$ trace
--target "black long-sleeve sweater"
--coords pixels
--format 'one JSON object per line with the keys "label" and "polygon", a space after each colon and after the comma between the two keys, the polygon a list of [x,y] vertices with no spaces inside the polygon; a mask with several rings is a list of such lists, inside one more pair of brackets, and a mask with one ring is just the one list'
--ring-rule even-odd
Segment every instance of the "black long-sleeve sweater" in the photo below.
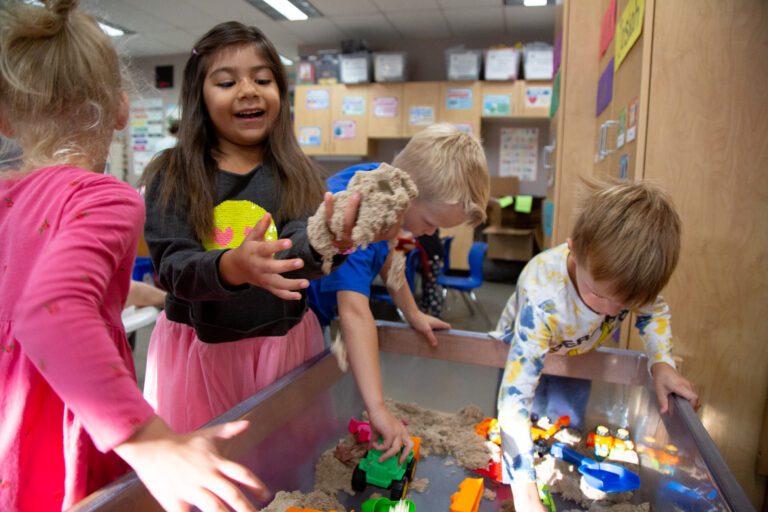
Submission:
{"label": "black long-sleeve sweater", "polygon": [[[256,336],[283,336],[301,320],[307,308],[306,292],[302,291],[302,299],[293,301],[284,300],[259,287],[248,285],[232,287],[223,282],[218,269],[218,262],[224,252],[239,245],[248,229],[255,225],[265,212],[275,213],[280,203],[279,180],[276,172],[267,163],[244,175],[219,170],[216,179],[216,207],[214,211],[216,231],[209,240],[199,241],[187,219],[186,208],[171,204],[166,208],[161,207],[157,187],[147,191],[146,201],[147,213],[145,236],[162,287],[167,290],[166,315],[169,320],[193,326],[200,340],[209,343],[229,342]],[[293,247],[276,255],[278,259],[303,258],[305,267],[283,275],[289,278],[316,278],[322,276],[320,256],[311,248],[307,236],[307,217],[279,222],[276,226],[279,238],[290,238]],[[343,259],[337,258],[338,265]]]}

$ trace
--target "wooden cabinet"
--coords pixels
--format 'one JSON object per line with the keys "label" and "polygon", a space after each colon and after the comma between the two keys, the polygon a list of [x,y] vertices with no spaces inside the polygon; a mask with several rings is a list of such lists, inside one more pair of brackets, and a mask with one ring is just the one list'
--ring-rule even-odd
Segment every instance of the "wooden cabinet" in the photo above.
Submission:
{"label": "wooden cabinet", "polygon": [[404,137],[411,137],[427,126],[436,122],[440,103],[440,82],[409,82],[404,84],[403,97],[403,124],[402,133]]}
{"label": "wooden cabinet", "polygon": [[495,82],[489,81],[481,83],[481,114],[483,118],[508,118],[522,115],[521,94],[521,81],[509,82]]}
{"label": "wooden cabinet", "polygon": [[476,81],[469,82],[440,82],[440,102],[438,114],[438,122],[444,122],[453,124],[459,128],[479,136],[481,116],[482,111],[480,82]]}
{"label": "wooden cabinet", "polygon": [[[671,308],[676,354],[683,358],[683,374],[696,384],[702,401],[701,420],[737,478],[756,506],[762,504],[767,480],[755,473],[759,431],[768,392],[768,350],[761,320],[768,309],[768,172],[768,101],[762,87],[768,80],[768,33],[765,29],[768,3],[759,1],[679,0],[672,2],[652,0],[617,0],[616,20],[628,9],[644,8],[641,34],[612,78],[611,101],[601,116],[597,116],[597,88],[601,74],[615,54],[615,38],[602,59],[598,52],[601,21],[609,2],[566,1],[561,9],[562,59],[560,83],[560,107],[552,123],[556,136],[554,181],[550,193],[555,205],[552,245],[564,242],[573,227],[580,178],[599,174],[630,179],[646,179],[663,187],[671,196],[683,221],[682,251],[677,269],[663,294]],[[603,123],[623,119],[624,146],[595,162]],[[606,150],[616,148],[616,124],[603,129]],[[630,348],[643,349],[633,328],[625,341]],[[627,140],[629,127],[635,127],[635,141]]]}
{"label": "wooden cabinet", "polygon": [[331,139],[330,135],[331,125],[331,105],[332,85],[308,85],[306,86],[297,86],[295,93],[294,120],[294,131],[300,146],[307,155],[326,155],[331,153]]}
{"label": "wooden cabinet", "polygon": [[403,137],[403,83],[386,84],[382,83],[367,84],[369,97],[368,122],[368,128],[369,136],[373,138],[398,138]]}
{"label": "wooden cabinet", "polygon": [[409,138],[425,127],[436,122],[446,122],[479,136],[483,119],[498,119],[521,120],[549,118],[549,103],[541,104],[542,92],[551,97],[552,82],[528,82],[519,80],[512,82],[412,82],[388,84],[380,83],[353,85],[297,85],[295,93],[294,130],[301,147],[307,155],[341,155],[364,156],[370,153],[371,141],[376,139]]}
{"label": "wooden cabinet", "polygon": [[368,134],[368,87],[364,85],[351,85],[337,84],[332,86],[330,130],[331,144],[331,154],[338,155],[359,155],[363,156],[368,154],[370,141]]}
{"label": "wooden cabinet", "polygon": [[358,86],[335,84],[333,85],[320,85],[298,86],[295,93],[294,130],[300,145],[304,152],[309,155],[366,155],[369,151],[369,140],[367,128],[368,91],[366,86]]}

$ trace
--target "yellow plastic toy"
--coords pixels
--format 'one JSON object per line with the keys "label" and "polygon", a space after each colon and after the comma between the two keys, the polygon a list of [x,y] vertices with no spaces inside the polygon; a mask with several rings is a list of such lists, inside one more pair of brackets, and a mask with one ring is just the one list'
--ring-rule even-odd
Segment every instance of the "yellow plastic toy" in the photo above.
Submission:
{"label": "yellow plastic toy", "polygon": [[484,488],[484,482],[482,478],[466,478],[459,485],[459,491],[451,496],[450,512],[478,512]]}

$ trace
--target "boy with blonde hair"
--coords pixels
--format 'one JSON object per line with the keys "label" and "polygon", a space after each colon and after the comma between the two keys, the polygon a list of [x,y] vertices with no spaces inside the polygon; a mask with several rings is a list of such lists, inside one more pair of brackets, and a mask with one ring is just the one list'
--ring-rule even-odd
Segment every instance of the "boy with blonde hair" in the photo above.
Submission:
{"label": "boy with blonde hair", "polygon": [[[381,273],[386,284],[391,261],[387,241],[382,241],[352,253],[344,264],[331,274],[311,283],[309,290],[310,303],[322,325],[326,326],[338,314],[350,364],[368,412],[375,441],[381,436],[382,443],[374,442],[374,447],[385,450],[384,459],[392,456],[405,446],[400,461],[405,459],[412,445],[406,427],[389,412],[384,403],[378,353],[378,342],[374,319],[369,306],[370,289],[375,277]],[[404,213],[401,227],[415,237],[433,233],[440,227],[453,227],[466,222],[476,225],[484,221],[490,186],[485,156],[480,141],[448,124],[434,124],[416,134],[396,157],[392,165],[408,173],[418,187],[418,195]],[[407,284],[397,289],[388,289],[396,306],[402,311],[409,324],[434,346],[438,343],[432,329],[449,329],[450,325],[419,310]],[[328,179],[328,189],[335,193],[346,189],[347,183],[356,172],[376,169],[379,163],[352,166]]]}
{"label": "boy with blonde hair", "polygon": [[530,435],[532,404],[547,352],[574,355],[588,352],[610,338],[630,311],[637,314],[636,325],[649,358],[649,365],[662,413],[668,409],[668,395],[675,392],[698,406],[698,397],[691,383],[677,372],[671,354],[672,341],[669,308],[659,294],[670,278],[679,258],[681,222],[667,195],[657,188],[645,182],[623,182],[617,183],[587,182],[588,193],[570,238],[563,244],[539,254],[528,263],[519,277],[516,291],[509,300],[493,334],[511,345],[499,392],[498,403],[504,458],[504,480],[511,484],[516,510],[545,511],[538,497],[533,464],[533,447]]}

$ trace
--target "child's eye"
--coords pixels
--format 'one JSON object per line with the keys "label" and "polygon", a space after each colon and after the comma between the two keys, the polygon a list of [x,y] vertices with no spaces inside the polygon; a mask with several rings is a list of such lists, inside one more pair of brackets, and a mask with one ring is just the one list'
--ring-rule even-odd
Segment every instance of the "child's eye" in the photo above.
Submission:
{"label": "child's eye", "polygon": [[273,81],[270,79],[257,79],[256,82],[259,85],[264,86],[268,85]]}
{"label": "child's eye", "polygon": [[225,88],[229,88],[235,85],[235,82],[233,81],[223,81],[225,82],[220,82],[216,84],[219,87]]}

